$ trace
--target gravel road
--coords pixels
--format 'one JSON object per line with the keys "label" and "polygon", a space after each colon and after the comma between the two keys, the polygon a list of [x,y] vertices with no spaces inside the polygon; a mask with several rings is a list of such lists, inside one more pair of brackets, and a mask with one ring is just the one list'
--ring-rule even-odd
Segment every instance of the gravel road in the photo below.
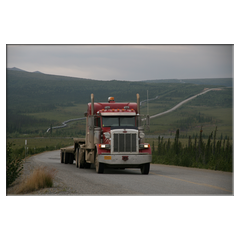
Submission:
{"label": "gravel road", "polygon": [[[57,151],[47,152],[30,157],[26,162],[24,166],[24,176],[25,176],[31,173],[32,169],[38,166],[45,166],[57,169],[57,174],[55,179],[53,188],[39,190],[27,195],[131,195],[203,195],[233,195],[233,174],[226,172],[208,170],[165,165],[159,164],[151,164],[150,172],[149,175],[143,175],[140,173],[140,169],[134,169],[118,170],[108,169],[102,174],[98,174],[95,172],[95,168],[87,169],[82,169],[76,168],[75,163],[71,164],[60,164],[60,152],[58,149]],[[13,194],[13,191],[10,189],[7,194],[9,195]]]}

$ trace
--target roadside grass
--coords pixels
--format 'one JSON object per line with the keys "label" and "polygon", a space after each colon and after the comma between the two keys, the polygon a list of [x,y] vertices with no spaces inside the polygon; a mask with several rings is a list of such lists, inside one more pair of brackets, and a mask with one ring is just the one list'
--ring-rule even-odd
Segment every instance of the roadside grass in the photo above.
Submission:
{"label": "roadside grass", "polygon": [[32,138],[27,137],[23,138],[9,138],[8,137],[7,142],[11,142],[15,145],[12,146],[13,150],[20,148],[25,147],[25,140],[27,140],[27,147],[30,148],[34,149],[35,148],[45,148],[54,147],[52,148],[58,149],[62,147],[69,146],[73,144],[73,139],[72,137],[60,138],[54,138],[49,137],[41,138]]}
{"label": "roadside grass", "polygon": [[45,167],[40,167],[36,169],[35,169],[30,176],[25,179],[20,185],[17,191],[17,194],[23,194],[28,193],[44,188],[49,188],[53,187],[53,181],[56,174],[56,170],[54,169],[49,169]]}
{"label": "roadside grass", "polygon": [[[21,138],[7,139],[7,144],[11,143],[12,147],[12,154],[14,158],[19,159],[23,159],[32,155],[37,154],[42,152],[56,150],[65,147],[74,145],[73,144],[73,138],[67,137],[69,138]],[[25,140],[27,140],[27,144],[25,147]]]}

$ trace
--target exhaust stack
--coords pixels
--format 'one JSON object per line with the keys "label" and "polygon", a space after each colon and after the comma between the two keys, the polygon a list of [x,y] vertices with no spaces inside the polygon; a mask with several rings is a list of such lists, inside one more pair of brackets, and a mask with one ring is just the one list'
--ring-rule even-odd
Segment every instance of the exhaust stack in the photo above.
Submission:
{"label": "exhaust stack", "polygon": [[140,113],[140,97],[138,93],[137,93],[136,97],[137,95],[137,109],[139,115]]}
{"label": "exhaust stack", "polygon": [[91,115],[94,115],[94,94],[91,94]]}

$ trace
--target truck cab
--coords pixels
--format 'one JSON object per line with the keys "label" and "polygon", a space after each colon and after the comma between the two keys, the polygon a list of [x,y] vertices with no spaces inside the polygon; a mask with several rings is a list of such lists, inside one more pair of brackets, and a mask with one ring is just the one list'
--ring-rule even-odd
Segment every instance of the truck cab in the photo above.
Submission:
{"label": "truck cab", "polygon": [[[94,118],[94,142],[96,155],[95,160],[96,171],[100,173],[104,172],[104,168],[140,168],[143,174],[148,174],[151,160],[152,160],[151,149],[149,144],[144,142],[144,137],[143,128],[141,125],[141,121],[138,109],[137,103],[116,103],[113,97],[109,97],[107,103],[89,103],[88,105],[87,118],[91,117],[92,106],[94,106],[93,112]],[[91,135],[90,126],[88,124],[87,133]],[[86,138],[90,139],[90,135]],[[89,122],[89,119],[86,120]]]}

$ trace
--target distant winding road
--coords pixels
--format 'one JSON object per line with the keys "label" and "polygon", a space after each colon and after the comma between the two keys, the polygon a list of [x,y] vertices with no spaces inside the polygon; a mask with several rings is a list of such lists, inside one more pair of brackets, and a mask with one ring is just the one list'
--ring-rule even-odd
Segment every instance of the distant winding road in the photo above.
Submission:
{"label": "distant winding road", "polygon": [[160,116],[171,112],[175,110],[184,104],[193,99],[201,95],[205,94],[210,91],[219,90],[221,89],[219,88],[210,88],[212,89],[208,89],[202,92],[191,97],[187,99],[186,99],[178,104],[172,108],[164,112],[159,113],[151,116],[149,117],[152,118],[158,117]]}
{"label": "distant winding road", "polygon": [[[211,88],[209,89],[208,89],[185,100],[177,104],[177,105],[170,109],[164,112],[163,112],[150,116],[150,119],[161,116],[162,115],[169,113],[175,110],[187,102],[201,95],[205,94],[210,91],[219,90],[222,88]],[[82,118],[70,119],[63,122],[61,126],[56,126],[52,127],[52,129],[54,129],[63,128],[67,126],[67,123],[75,121],[83,120],[87,118],[84,117]],[[148,101],[156,100],[159,96],[154,97],[156,98],[148,99],[147,101],[147,99],[140,102],[140,105],[143,105],[141,104]],[[50,128],[48,128],[46,132],[49,132],[51,128]]]}

